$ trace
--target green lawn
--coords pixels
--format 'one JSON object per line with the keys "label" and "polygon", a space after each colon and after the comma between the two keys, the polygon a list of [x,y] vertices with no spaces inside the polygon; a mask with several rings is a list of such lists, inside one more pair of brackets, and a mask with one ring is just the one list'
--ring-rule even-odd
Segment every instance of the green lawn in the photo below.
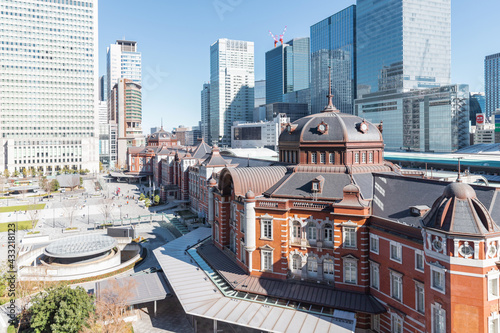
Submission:
{"label": "green lawn", "polygon": [[[19,230],[25,230],[30,229],[32,228],[32,224],[31,221],[19,221],[21,222],[17,222],[17,224],[18,224],[16,229]],[[12,223],[16,223],[16,222],[7,222],[3,223],[0,223],[0,232],[7,232],[9,228],[8,229],[8,225]]]}
{"label": "green lawn", "polygon": [[35,210],[39,210],[44,209],[46,204],[38,204],[34,205],[25,205],[15,206],[1,207],[0,209],[0,213],[11,212],[18,211]]}

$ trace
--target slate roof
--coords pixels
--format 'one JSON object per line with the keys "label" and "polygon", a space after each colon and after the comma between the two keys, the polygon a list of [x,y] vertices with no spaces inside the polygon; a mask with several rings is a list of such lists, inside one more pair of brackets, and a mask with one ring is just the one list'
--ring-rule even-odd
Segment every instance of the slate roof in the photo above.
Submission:
{"label": "slate roof", "polygon": [[198,248],[198,252],[209,264],[213,268],[218,271],[231,286],[235,290],[300,302],[349,311],[377,314],[385,312],[384,306],[378,302],[375,298],[367,294],[337,290],[330,286],[317,285],[302,282],[277,280],[252,276],[247,274],[235,263],[220,250],[211,243],[207,243]]}
{"label": "slate roof", "polygon": [[198,143],[198,144],[195,149],[193,153],[192,152],[192,157],[200,159],[205,157],[206,155],[211,153],[212,149],[208,144],[207,145],[203,139]]}
{"label": "slate roof", "polygon": [[[359,124],[364,120],[358,116],[335,112],[323,112],[306,116],[292,123],[297,126],[290,134],[287,130],[283,131],[279,138],[279,142],[322,142],[326,141],[331,142],[383,142],[382,135],[376,126],[367,121],[368,131],[364,133],[358,130]],[[328,128],[326,133],[319,132],[317,128],[320,123],[325,123]]]}
{"label": "slate roof", "polygon": [[[401,176],[387,173],[374,174],[374,188],[372,208],[372,215],[391,220],[403,222],[412,225],[416,227],[420,227],[421,216],[410,216],[409,207],[419,205],[426,205],[432,207],[434,202],[442,195],[445,188],[450,182]],[[499,196],[494,193],[500,191],[492,187],[477,185],[471,185],[474,190],[479,201],[483,204],[493,217],[500,216],[500,209]]]}

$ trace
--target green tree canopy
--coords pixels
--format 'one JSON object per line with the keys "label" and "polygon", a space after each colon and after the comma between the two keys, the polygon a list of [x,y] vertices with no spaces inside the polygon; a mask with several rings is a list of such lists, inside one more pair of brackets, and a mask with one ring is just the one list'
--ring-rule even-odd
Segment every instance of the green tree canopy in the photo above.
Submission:
{"label": "green tree canopy", "polygon": [[53,332],[56,333],[75,333],[79,332],[89,316],[94,310],[94,300],[92,296],[88,295],[82,287],[77,287],[73,289],[68,286],[52,288],[35,296],[32,302],[32,306],[29,310],[31,316],[30,323],[31,328],[37,333]]}
{"label": "green tree canopy", "polygon": [[148,198],[146,198],[145,201],[145,205],[148,209],[151,205],[151,200]]}
{"label": "green tree canopy", "polygon": [[160,203],[160,199],[159,195],[155,195],[154,198],[154,204],[157,205]]}
{"label": "green tree canopy", "polygon": [[53,192],[58,190],[60,187],[60,185],[58,181],[56,180],[58,179],[55,179],[51,181],[52,187],[51,191],[53,191]]}

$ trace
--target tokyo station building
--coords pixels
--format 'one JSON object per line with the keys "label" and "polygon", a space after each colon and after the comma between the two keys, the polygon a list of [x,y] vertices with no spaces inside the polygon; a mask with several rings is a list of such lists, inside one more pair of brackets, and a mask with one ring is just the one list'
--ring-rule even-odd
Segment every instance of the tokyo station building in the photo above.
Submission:
{"label": "tokyo station building", "polygon": [[170,158],[160,158],[156,163],[165,164],[161,176],[153,175],[160,187],[182,190],[183,196],[212,228],[212,239],[197,248],[197,252],[237,295],[252,295],[255,299],[319,315],[330,315],[339,310],[352,315],[357,332],[499,332],[499,272],[500,228],[496,223],[500,218],[500,197],[496,188],[462,183],[459,178],[453,183],[427,179],[422,174],[406,172],[383,158],[384,145],[380,126],[353,115],[340,113],[331,103],[332,98],[323,112],[307,116],[287,125],[279,140],[279,163],[231,160],[203,142],[194,147],[171,151]]}

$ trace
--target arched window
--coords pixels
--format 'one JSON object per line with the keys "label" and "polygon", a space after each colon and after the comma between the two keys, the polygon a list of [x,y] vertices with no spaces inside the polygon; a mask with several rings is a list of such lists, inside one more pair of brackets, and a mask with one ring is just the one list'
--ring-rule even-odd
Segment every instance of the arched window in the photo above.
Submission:
{"label": "arched window", "polygon": [[302,259],[300,255],[298,254],[294,254],[292,257],[292,273],[300,276],[301,275],[302,267]]}
{"label": "arched window", "polygon": [[310,243],[316,243],[317,237],[317,228],[315,223],[311,222],[309,222],[307,226],[307,231],[306,229],[307,235],[307,239],[309,242]]}
{"label": "arched window", "polygon": [[307,266],[308,276],[309,278],[313,278],[317,277],[318,265],[318,263],[317,258],[313,257],[308,257],[307,262]]}
{"label": "arched window", "polygon": [[292,224],[292,243],[300,243],[301,239],[301,226],[299,222],[298,221],[294,221]]}
{"label": "arched window", "polygon": [[333,228],[331,224],[329,223],[328,223],[324,225],[323,230],[323,241],[328,245],[333,245]]}
{"label": "arched window", "polygon": [[332,259],[327,259],[323,260],[323,275],[324,279],[329,280],[334,280],[334,264]]}

